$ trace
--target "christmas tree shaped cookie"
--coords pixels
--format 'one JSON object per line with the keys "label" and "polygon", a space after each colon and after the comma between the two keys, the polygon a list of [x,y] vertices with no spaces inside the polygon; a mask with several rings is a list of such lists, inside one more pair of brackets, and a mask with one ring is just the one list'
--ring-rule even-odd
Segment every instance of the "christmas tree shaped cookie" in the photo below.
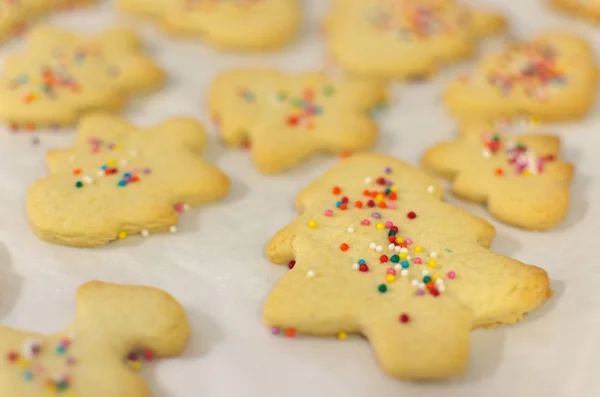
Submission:
{"label": "christmas tree shaped cookie", "polygon": [[287,44],[295,38],[298,32],[303,13],[300,0],[118,0],[117,4],[123,11],[144,16],[161,23],[168,31],[178,34],[201,38],[214,45],[221,48],[239,50],[266,50],[281,47]]}
{"label": "christmas tree shaped cookie", "polygon": [[351,152],[363,150],[372,145],[377,135],[377,126],[367,113],[384,102],[386,95],[385,85],[377,82],[356,80],[334,80],[322,73],[287,74],[269,70],[243,69],[223,73],[212,85],[209,96],[210,113],[219,127],[220,134],[225,143],[232,146],[250,145],[253,159],[258,169],[264,173],[281,172],[298,164],[310,156],[320,152],[329,153]]}
{"label": "christmas tree shaped cookie", "polygon": [[74,321],[66,330],[50,335],[43,335],[0,326],[0,395],[19,397],[74,396],[88,397],[148,397],[151,393],[138,372],[142,363],[155,358],[181,355],[186,345],[189,333],[188,321],[181,305],[168,294],[155,288],[112,284],[99,282],[89,282],[78,289],[76,300],[76,313]]}
{"label": "christmas tree shaped cookie", "polygon": [[329,52],[332,58],[346,71],[355,74],[377,77],[397,79],[430,77],[444,64],[460,61],[472,54],[479,41],[504,29],[504,20],[499,16],[471,9],[451,0],[338,0],[326,22]]}
{"label": "christmas tree shaped cookie", "polygon": [[138,129],[116,116],[104,115],[92,115],[84,118],[81,124],[77,143],[70,149],[50,151],[48,155],[49,176],[36,182],[28,191],[26,207],[33,230],[42,240],[60,244],[89,247],[100,246],[118,238],[122,239],[132,234],[141,234],[146,236],[150,233],[170,230],[175,231],[179,213],[189,206],[197,206],[222,198],[227,194],[230,184],[228,178],[220,171],[200,156],[205,146],[205,134],[202,126],[193,120],[185,118],[173,118],[155,127],[147,129]]}
{"label": "christmas tree shaped cookie", "polygon": [[547,274],[543,270],[491,252],[489,248],[495,235],[494,228],[485,221],[441,201],[442,190],[435,180],[402,162],[380,154],[361,154],[344,160],[302,191],[297,198],[297,206],[301,215],[272,238],[266,250],[271,261],[278,264],[287,264],[291,269],[274,288],[264,306],[264,320],[274,333],[337,336],[343,340],[348,334],[361,333],[369,340],[382,367],[393,376],[405,379],[441,378],[464,372],[469,350],[470,331],[475,328],[515,323],[526,313],[536,308],[551,295]]}
{"label": "christmas tree shaped cookie", "polygon": [[23,127],[30,129],[74,124],[81,115],[94,110],[119,110],[126,102],[128,95],[150,90],[160,85],[164,79],[164,73],[143,51],[138,36],[130,30],[114,29],[93,37],[84,37],[64,31],[47,27],[40,27],[31,32],[27,40],[27,48],[24,52],[10,56],[5,60],[3,72],[0,82],[0,119],[15,128]]}
{"label": "christmas tree shaped cookie", "polygon": [[484,57],[471,73],[460,76],[450,83],[445,93],[444,100],[449,110],[454,116],[463,121],[492,121],[503,118],[533,117],[543,121],[556,121],[582,118],[588,111],[596,98],[597,68],[591,50],[587,43],[580,38],[570,33],[552,32],[539,35],[530,41],[513,44],[500,52]]}
{"label": "christmas tree shaped cookie", "polygon": [[562,11],[589,19],[597,23],[600,21],[600,0],[546,0],[547,3],[559,10]]}
{"label": "christmas tree shaped cookie", "polygon": [[528,229],[545,230],[556,226],[566,215],[569,205],[569,187],[573,172],[573,165],[559,160],[560,150],[560,141],[556,136],[537,134],[512,135],[505,128],[479,124],[464,128],[456,141],[436,144],[427,150],[423,157],[423,166],[441,176],[452,180],[452,188],[455,194],[468,200],[487,204],[490,213],[495,217],[510,224]]}

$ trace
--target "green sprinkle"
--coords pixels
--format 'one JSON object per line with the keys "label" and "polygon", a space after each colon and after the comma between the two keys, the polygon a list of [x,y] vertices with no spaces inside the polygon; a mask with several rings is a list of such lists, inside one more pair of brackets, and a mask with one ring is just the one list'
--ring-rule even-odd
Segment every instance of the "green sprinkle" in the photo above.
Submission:
{"label": "green sprinkle", "polygon": [[387,291],[387,286],[384,284],[380,284],[378,288],[379,292],[384,293]]}
{"label": "green sprinkle", "polygon": [[390,261],[394,263],[398,263],[400,259],[398,255],[394,254],[396,255],[393,255],[390,259]]}
{"label": "green sprinkle", "polygon": [[78,188],[79,188],[83,187],[83,183],[80,181],[78,181],[75,183],[75,187]]}

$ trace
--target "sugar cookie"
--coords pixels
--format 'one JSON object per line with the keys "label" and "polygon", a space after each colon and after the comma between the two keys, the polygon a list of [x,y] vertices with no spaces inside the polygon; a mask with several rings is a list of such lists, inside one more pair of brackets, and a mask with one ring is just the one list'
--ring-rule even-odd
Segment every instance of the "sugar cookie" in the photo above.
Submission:
{"label": "sugar cookie", "polygon": [[31,130],[37,127],[61,126],[74,124],[81,115],[93,110],[119,110],[125,103],[128,95],[154,89],[164,81],[164,73],[143,51],[138,37],[132,30],[114,29],[93,37],[84,37],[58,29],[47,27],[38,27],[27,37],[27,48],[25,52],[10,56],[4,62],[4,72],[0,80],[0,119],[8,123],[14,128],[24,127]]}
{"label": "sugar cookie", "polygon": [[600,22],[600,0],[546,0],[547,3],[559,10],[586,18],[595,22]]}
{"label": "sugar cookie", "polygon": [[451,82],[445,93],[445,103],[452,114],[463,121],[493,121],[500,118],[531,116],[542,121],[557,121],[581,118],[587,113],[595,100],[598,75],[597,69],[591,49],[584,40],[570,33],[551,32],[538,35],[531,41],[513,44],[498,53],[484,57],[478,64],[472,73],[460,76]]}
{"label": "sugar cookie", "polygon": [[321,73],[287,74],[271,70],[243,69],[223,73],[212,85],[209,96],[210,113],[219,126],[221,136],[226,144],[233,146],[251,145],[252,157],[258,169],[264,173],[281,172],[298,164],[308,157],[318,152],[338,153],[364,150],[373,143],[377,135],[377,126],[366,113],[385,100],[386,94],[385,85],[377,82],[353,80],[336,81]]}
{"label": "sugar cookie", "polygon": [[392,376],[405,379],[422,379],[452,376],[464,372],[469,351],[470,331],[475,328],[513,323],[538,306],[551,295],[548,277],[543,270],[494,253],[489,250],[496,231],[486,221],[441,201],[442,190],[434,179],[398,160],[380,154],[359,154],[344,160],[320,177],[299,194],[296,203],[301,215],[273,237],[265,251],[272,262],[288,265],[291,269],[274,288],[264,306],[264,320],[274,333],[292,336],[297,333],[344,338],[349,334],[361,333],[369,340],[381,365]]}
{"label": "sugar cookie", "polygon": [[200,37],[218,47],[237,50],[266,50],[281,47],[289,43],[297,36],[302,17],[302,8],[299,0],[141,0],[118,0],[118,6],[124,11],[144,16],[162,23],[167,30],[177,34]]}
{"label": "sugar cookie", "polygon": [[550,229],[557,225],[565,216],[569,207],[569,187],[573,172],[573,165],[559,160],[560,142],[558,136],[535,134],[511,135],[501,128],[488,125],[475,125],[464,128],[456,141],[440,143],[428,148],[423,157],[423,163],[425,167],[441,176],[452,180],[452,188],[455,194],[468,200],[487,204],[490,213],[495,217],[507,223],[527,229],[542,230]]}
{"label": "sugar cookie", "polygon": [[503,18],[493,14],[477,11],[459,4],[452,0],[368,0],[338,1],[326,22],[329,54],[342,68],[351,73],[369,76],[398,79],[431,77],[441,65],[459,61],[471,55],[479,41],[485,37],[503,31],[505,24]]}
{"label": "sugar cookie", "polygon": [[187,317],[181,305],[167,293],[156,288],[128,285],[119,285],[95,281],[84,284],[77,290],[75,319],[66,330],[50,335],[28,332],[6,327],[0,327],[0,396],[33,397],[57,396],[148,397],[150,392],[139,373],[142,362],[161,357],[177,356],[183,352],[189,338],[189,329]]}
{"label": "sugar cookie", "polygon": [[179,213],[189,206],[198,206],[224,197],[228,192],[230,184],[228,177],[200,156],[205,146],[205,134],[201,125],[193,120],[185,118],[173,118],[149,129],[138,129],[116,116],[98,114],[87,116],[82,120],[77,142],[71,149],[53,150],[48,153],[49,176],[34,183],[28,192],[26,207],[32,228],[38,237],[49,242],[74,246],[91,247],[103,245],[118,238],[123,239],[132,234],[141,234],[146,237],[149,233],[165,231],[175,232]]}

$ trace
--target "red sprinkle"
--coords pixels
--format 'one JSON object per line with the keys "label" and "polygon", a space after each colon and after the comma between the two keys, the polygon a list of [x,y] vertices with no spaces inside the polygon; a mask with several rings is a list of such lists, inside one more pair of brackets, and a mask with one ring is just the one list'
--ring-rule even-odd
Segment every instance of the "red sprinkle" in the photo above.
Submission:
{"label": "red sprinkle", "polygon": [[434,288],[429,291],[434,297],[436,297],[440,295],[439,291],[435,288]]}
{"label": "red sprinkle", "polygon": [[10,352],[7,357],[10,362],[14,362],[19,359],[19,355],[18,353],[13,351],[14,352]]}
{"label": "red sprinkle", "polygon": [[152,361],[154,357],[154,353],[151,350],[147,349],[145,351],[144,349],[143,356],[145,361]]}
{"label": "red sprinkle", "polygon": [[389,259],[387,255],[381,255],[379,259],[380,261],[380,263],[384,263],[388,262],[388,258]]}
{"label": "red sprinkle", "polygon": [[296,261],[295,260],[291,260],[288,264],[288,267],[290,270],[293,269],[296,263]]}
{"label": "red sprinkle", "polygon": [[416,218],[417,216],[415,212],[411,211],[407,214],[408,219],[412,219],[411,220]]}
{"label": "red sprinkle", "polygon": [[375,206],[375,204],[374,200],[370,200],[367,202],[367,206],[371,208]]}
{"label": "red sprinkle", "polygon": [[400,322],[403,323],[408,323],[410,320],[410,318],[408,314],[406,313],[402,313],[399,317]]}
{"label": "red sprinkle", "polygon": [[363,272],[367,272],[369,269],[367,265],[365,264],[361,264],[359,267],[359,271]]}

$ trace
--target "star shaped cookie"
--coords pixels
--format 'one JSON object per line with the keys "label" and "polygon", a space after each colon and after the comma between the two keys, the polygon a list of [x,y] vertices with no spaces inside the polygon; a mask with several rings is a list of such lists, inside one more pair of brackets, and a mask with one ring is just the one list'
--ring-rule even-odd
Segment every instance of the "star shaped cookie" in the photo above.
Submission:
{"label": "star shaped cookie", "polygon": [[493,216],[507,223],[527,229],[544,230],[553,228],[563,220],[569,208],[569,187],[573,173],[573,165],[560,160],[560,140],[556,136],[544,134],[510,134],[505,128],[482,124],[465,127],[456,141],[439,143],[429,148],[423,155],[423,165],[428,169],[443,177],[452,180],[452,190],[458,196],[467,200],[487,204],[488,209]]}
{"label": "star shaped cookie", "polygon": [[552,294],[547,274],[543,270],[494,253],[489,250],[496,231],[486,221],[441,201],[442,189],[434,179],[398,160],[379,154],[359,154],[342,161],[320,177],[299,194],[296,201],[300,216],[276,234],[267,246],[266,252],[272,263],[288,265],[291,269],[273,289],[264,306],[263,319],[275,334],[296,335],[336,336],[343,341],[349,334],[362,334],[367,338],[384,370],[394,377],[405,379],[426,379],[446,377],[462,373],[465,369],[469,352],[470,331],[475,328],[515,323],[526,313],[536,308]]}
{"label": "star shaped cookie", "polygon": [[224,197],[228,192],[230,184],[226,175],[201,157],[206,138],[203,127],[194,120],[186,118],[173,118],[149,129],[138,129],[125,121],[115,116],[98,114],[88,116],[82,120],[76,144],[69,149],[49,151],[48,156],[49,176],[34,183],[28,191],[26,207],[32,228],[38,237],[49,242],[67,245],[86,247],[100,246],[118,238],[123,239],[132,234],[141,234],[146,237],[150,233],[166,231],[175,232],[179,214],[189,206],[199,206]]}
{"label": "star shaped cookie", "polygon": [[82,285],[77,292],[75,320],[67,329],[50,335],[28,332],[6,327],[0,327],[0,395],[26,397],[66,396],[146,397],[151,394],[139,373],[142,363],[156,358],[181,355],[186,345],[189,334],[188,320],[181,305],[167,293],[155,288],[138,286],[112,284],[95,281]]}
{"label": "star shaped cookie", "polygon": [[497,53],[484,57],[471,72],[460,76],[450,83],[445,92],[444,101],[451,114],[464,122],[483,121],[493,121],[503,118],[533,117],[545,122],[583,118],[595,101],[598,72],[591,49],[586,42],[574,34],[561,32],[550,32],[538,35],[530,41],[516,43]]}
{"label": "star shaped cookie", "polygon": [[94,110],[119,110],[126,104],[127,96],[157,88],[165,78],[164,72],[144,52],[138,35],[130,30],[117,29],[109,30],[96,36],[83,36],[50,27],[38,27],[28,35],[26,51],[6,57],[0,83],[0,119],[15,128],[23,127],[30,129],[71,125],[82,115]]}
{"label": "star shaped cookie", "polygon": [[442,65],[459,61],[471,55],[479,42],[485,37],[503,31],[505,24],[503,18],[494,14],[478,11],[462,5],[452,0],[338,0],[326,22],[327,41],[329,54],[343,69],[352,74],[393,79],[424,78],[432,76]]}
{"label": "star shaped cookie", "polygon": [[281,47],[289,43],[297,36],[303,13],[300,0],[118,0],[118,5],[123,11],[144,16],[160,23],[170,32],[181,35],[198,37],[220,48],[238,50],[267,50]]}
{"label": "star shaped cookie", "polygon": [[386,89],[384,84],[372,81],[356,80],[334,80],[322,73],[288,74],[271,70],[244,69],[227,72],[218,77],[212,86],[209,95],[209,104],[211,115],[219,127],[220,135],[227,145],[238,146],[250,144],[253,161],[262,173],[281,172],[298,164],[318,152],[330,153],[351,152],[367,149],[376,139],[378,128],[367,113],[383,103],[386,98]]}

